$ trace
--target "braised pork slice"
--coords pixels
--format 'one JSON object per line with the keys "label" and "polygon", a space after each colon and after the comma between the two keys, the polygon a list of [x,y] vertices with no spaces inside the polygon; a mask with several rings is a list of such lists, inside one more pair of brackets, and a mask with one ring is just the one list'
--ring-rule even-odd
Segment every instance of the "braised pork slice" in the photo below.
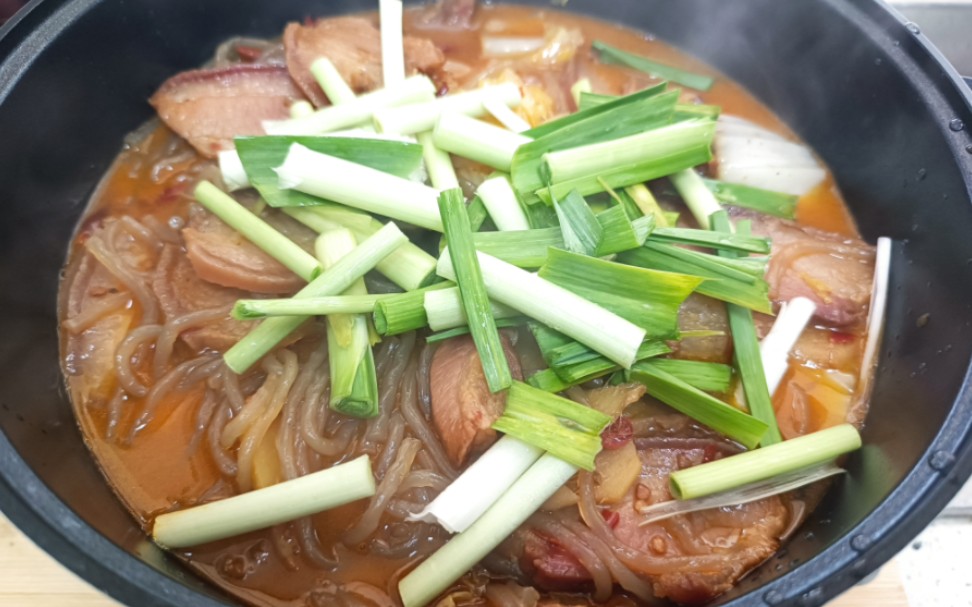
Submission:
{"label": "braised pork slice", "polygon": [[224,351],[236,343],[253,328],[253,321],[238,321],[230,318],[228,312],[236,300],[253,296],[246,291],[214,285],[199,278],[186,256],[177,245],[166,244],[163,248],[152,282],[152,288],[168,320],[196,311],[226,309],[226,319],[214,323],[210,322],[199,328],[191,328],[181,333],[180,338],[196,351],[208,348]]}
{"label": "braised pork slice", "polygon": [[[200,278],[216,285],[260,293],[277,294],[290,294],[300,289],[306,282],[212,214],[199,207],[192,207],[188,224],[182,231],[189,260]],[[300,244],[307,244],[308,237],[301,231],[295,231],[297,238],[287,234]]]}
{"label": "braised pork slice", "polygon": [[[284,31],[284,42],[288,69],[293,79],[308,98],[318,107],[328,104],[326,96],[310,72],[311,63],[324,56],[330,60],[351,88],[358,93],[366,92],[380,87],[382,83],[381,50],[380,32],[371,21],[358,17],[338,17],[320,20],[308,25],[292,23]],[[421,73],[435,78],[445,63],[445,57],[435,44],[424,38],[404,36],[404,49],[407,74]]]}
{"label": "braised pork slice", "polygon": [[784,302],[799,296],[807,297],[817,304],[816,318],[832,325],[842,327],[860,324],[866,318],[873,280],[874,248],[858,239],[795,224],[790,222],[763,215],[746,214],[753,222],[753,233],[772,239],[772,249],[767,278],[770,288],[770,297],[775,302]]}
{"label": "braised pork slice", "polygon": [[[456,467],[461,467],[471,456],[484,450],[495,440],[496,432],[490,426],[502,414],[505,404],[505,393],[490,393],[479,356],[472,338],[467,335],[447,340],[438,347],[432,358],[430,375],[432,419],[447,454]],[[518,359],[508,339],[500,334],[511,373],[515,379],[522,379],[522,374]]]}
{"label": "braised pork slice", "polygon": [[[621,501],[600,508],[600,514],[617,542],[644,555],[627,563],[632,570],[650,582],[656,597],[669,599],[684,605],[704,604],[730,589],[740,577],[774,553],[789,522],[789,509],[782,498],[774,497],[744,505],[682,515],[643,526],[638,507],[672,499],[668,485],[670,472],[730,455],[739,451],[737,446],[679,414],[661,409],[644,407],[641,413],[635,412],[632,421],[635,432],[634,442],[641,462],[641,472],[637,481]],[[591,588],[591,576],[568,547],[534,529],[527,529],[523,536],[520,568],[537,586],[550,590],[583,590]]]}
{"label": "braised pork slice", "polygon": [[261,121],[289,118],[289,105],[303,97],[284,67],[271,65],[236,65],[222,68],[193,70],[181,73],[167,80],[149,100],[164,122],[178,134],[187,140],[204,156],[215,157],[219,151],[232,148],[232,139],[237,136],[265,134]]}

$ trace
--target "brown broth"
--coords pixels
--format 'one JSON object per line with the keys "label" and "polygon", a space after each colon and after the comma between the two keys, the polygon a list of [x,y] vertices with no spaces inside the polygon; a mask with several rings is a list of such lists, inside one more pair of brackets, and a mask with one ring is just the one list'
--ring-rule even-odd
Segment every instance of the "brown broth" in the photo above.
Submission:
{"label": "brown broth", "polygon": [[[147,530],[155,514],[191,503],[221,479],[219,471],[203,448],[187,456],[185,447],[193,434],[194,418],[200,395],[188,393],[162,405],[164,421],[158,420],[125,446],[105,440],[106,411],[82,402],[74,403],[79,421],[94,454],[116,492]],[[359,553],[352,567],[342,566],[339,575],[298,562],[296,568],[287,564],[264,531],[175,553],[208,580],[245,600],[262,605],[303,605],[300,597],[326,580],[339,584],[358,580],[389,590],[400,572],[411,565],[408,559],[388,560]],[[580,53],[579,74],[596,76],[605,93],[623,93],[632,79],[647,83],[651,80],[617,67],[599,65],[589,46],[592,39],[606,39],[618,47],[688,69],[718,76],[711,90],[697,95],[702,102],[720,105],[726,113],[740,116],[794,139],[787,127],[770,111],[745,90],[693,58],[645,34],[567,13],[508,6],[483,6],[478,12],[477,27],[489,20],[505,21],[529,33],[538,21],[582,30],[586,42]],[[138,219],[149,214],[164,222],[187,214],[187,199],[179,195],[194,178],[183,175],[206,169],[212,163],[199,159],[165,128],[158,128],[123,152],[90,206],[88,219],[126,213]],[[799,222],[852,236],[858,233],[831,176],[823,184],[799,201]],[[453,59],[472,65],[475,72],[481,64],[477,34],[421,27],[417,11],[406,13],[406,31],[433,39]],[[336,536],[358,515],[359,505],[351,505],[315,517],[319,534]],[[263,563],[241,579],[226,578],[226,555],[246,552]],[[159,173],[148,170],[163,153],[180,158]],[[75,244],[82,241],[86,233],[82,228]]]}

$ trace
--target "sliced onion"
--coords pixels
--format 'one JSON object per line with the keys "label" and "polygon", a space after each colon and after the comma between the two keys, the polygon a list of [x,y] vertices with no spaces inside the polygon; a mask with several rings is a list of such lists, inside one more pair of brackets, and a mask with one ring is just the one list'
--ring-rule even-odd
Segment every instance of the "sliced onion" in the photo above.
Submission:
{"label": "sliced onion", "polygon": [[537,51],[543,48],[546,42],[545,37],[523,37],[505,36],[483,35],[481,39],[483,55],[487,57],[507,57],[532,53]]}
{"label": "sliced onion", "polygon": [[790,141],[756,124],[735,116],[721,116],[718,122],[715,147],[718,164],[719,178],[724,181],[742,184],[794,195],[802,196],[818,185],[826,176],[825,170],[806,146]]}

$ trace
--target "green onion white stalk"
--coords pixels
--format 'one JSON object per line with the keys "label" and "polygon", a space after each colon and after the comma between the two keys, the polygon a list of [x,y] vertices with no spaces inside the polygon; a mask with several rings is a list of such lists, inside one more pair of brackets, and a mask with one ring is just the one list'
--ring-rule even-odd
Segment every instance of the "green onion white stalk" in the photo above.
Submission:
{"label": "green onion white stalk", "polygon": [[473,118],[455,113],[442,114],[436,124],[434,131],[434,140],[438,147],[459,156],[465,157],[505,172],[509,172],[514,154],[520,146],[530,142],[530,138]]}
{"label": "green onion white stalk", "polygon": [[442,257],[448,256],[453,273],[452,279],[458,284],[464,312],[468,319],[468,325],[475,344],[490,391],[495,393],[510,387],[512,376],[502,343],[495,322],[486,288],[483,280],[461,189],[455,188],[441,192],[439,206],[445,234],[449,244]]}
{"label": "green onion white stalk", "polygon": [[382,172],[365,166],[313,151],[299,144],[293,144],[283,164],[276,169],[282,188],[290,188],[377,214],[383,215],[435,231],[443,231],[437,205],[438,191],[428,186]]}
{"label": "green onion white stalk", "polygon": [[[597,305],[559,286],[489,255],[479,253],[478,258],[487,292],[492,299],[508,306],[555,329],[584,344],[625,368],[630,368],[645,336],[645,330]],[[448,255],[441,255],[437,269],[440,276],[453,280],[455,275]]]}
{"label": "green onion white stalk", "polygon": [[861,446],[861,438],[855,427],[849,424],[843,424],[803,436],[678,471],[671,473],[671,492],[678,499],[692,499],[729,490],[784,474],[826,463],[841,455],[857,449]]}
{"label": "green onion white stalk", "polygon": [[332,62],[326,57],[320,57],[311,64],[310,71],[332,105],[340,105],[352,102],[357,99],[357,95],[346,82]]}
{"label": "green onion white stalk", "polygon": [[422,147],[424,161],[430,182],[435,189],[444,190],[459,187],[459,182],[450,155],[436,146],[431,132],[425,132],[418,135],[418,140]]}
{"label": "green onion white stalk", "polygon": [[272,135],[315,135],[358,126],[371,121],[375,112],[382,108],[429,101],[435,97],[436,88],[430,79],[422,75],[410,77],[399,83],[359,96],[353,101],[323,108],[304,118],[279,121],[264,121],[263,126],[266,133]]}
{"label": "green onion white stalk", "polygon": [[314,113],[315,109],[311,103],[305,100],[298,100],[291,104],[289,110],[291,119],[300,119],[309,116]]}
{"label": "green onion white stalk", "polygon": [[[331,314],[327,316],[327,337],[330,378],[330,406],[334,410],[347,415],[362,418],[375,417],[379,412],[377,379],[373,354],[370,341],[368,318],[364,313],[351,314]],[[339,260],[351,252],[357,244],[352,233],[344,228],[320,234],[315,243],[317,255],[325,271],[335,266]],[[367,290],[363,279],[359,278],[351,284],[344,294],[350,296],[367,296]]]}
{"label": "green onion white stalk", "polygon": [[713,193],[709,189],[698,173],[693,169],[685,169],[670,176],[669,178],[695,218],[701,229],[709,230],[710,226],[709,216],[713,213],[723,210]]}
{"label": "green onion white stalk", "polygon": [[877,241],[877,246],[870,308],[866,324],[867,334],[862,361],[861,374],[857,396],[865,399],[869,396],[880,345],[884,329],[891,259],[892,252],[891,248],[892,242],[890,238],[880,237]]}
{"label": "green onion white stalk", "polygon": [[318,261],[295,243],[254,214],[249,211],[230,196],[208,181],[202,180],[194,190],[194,197],[201,204],[244,237],[306,281],[310,281],[320,274],[321,267]]}
{"label": "green onion white stalk", "polygon": [[649,188],[644,184],[636,184],[626,188],[625,190],[644,215],[653,217],[657,227],[669,227],[670,225],[663,211]]}
{"label": "green onion white stalk", "polygon": [[789,355],[816,310],[816,303],[804,297],[797,297],[783,304],[771,329],[761,341],[760,350],[769,393],[774,394],[788,367]]}
{"label": "green onion white stalk", "polygon": [[[335,204],[284,208],[284,212],[311,229],[320,233],[342,227],[350,229],[358,241],[364,240],[382,228],[383,224],[369,215]],[[377,264],[375,269],[404,290],[411,291],[427,285],[435,276],[436,259],[411,242],[406,242]]]}
{"label": "green onion white stalk", "polygon": [[[429,328],[434,331],[440,331],[468,325],[468,319],[462,305],[461,296],[458,287],[453,287],[429,291],[425,293],[424,302],[425,311],[428,321]],[[490,301],[491,313],[495,319],[510,318],[518,315],[517,311],[506,306]]]}
{"label": "green onion white stalk", "polygon": [[428,505],[420,512],[410,516],[409,520],[437,523],[451,533],[464,532],[543,454],[543,450],[510,436],[503,436],[469,466]]}
{"label": "green onion white stalk", "polygon": [[295,479],[279,483],[271,486],[184,510],[160,515],[155,520],[152,532],[154,541],[165,548],[178,548],[197,545],[261,529],[316,513],[374,495],[376,487],[368,456],[362,456],[349,462]]}
{"label": "green onion white stalk", "polygon": [[236,150],[223,150],[218,153],[218,162],[223,182],[229,192],[231,192],[250,187],[250,181],[240,157]]}
{"label": "green onion white stalk", "polygon": [[243,299],[236,302],[231,313],[232,317],[238,320],[252,320],[275,316],[326,316],[332,314],[348,314],[373,313],[376,305],[379,301],[393,297],[399,294],[376,294],[372,295],[344,295],[298,299]]}
{"label": "green onion white stalk", "polygon": [[402,0],[379,0],[381,52],[384,87],[392,86],[405,80],[405,65],[403,35],[403,7]]}
{"label": "green onion white stalk", "polygon": [[490,85],[477,89],[453,94],[418,103],[383,109],[375,112],[374,122],[379,132],[405,134],[413,134],[432,130],[443,114],[460,114],[473,117],[480,117],[488,112],[484,104],[488,99],[507,107],[517,107],[523,100],[518,86],[510,83]]}
{"label": "green onion white stalk", "polygon": [[576,473],[577,468],[547,453],[536,462],[481,516],[464,532],[456,536],[402,579],[399,583],[399,591],[405,607],[420,607],[428,604],[513,532],[551,496]]}
{"label": "green onion white stalk", "polygon": [[784,493],[845,472],[843,469],[832,463],[828,463],[818,466],[787,473],[764,480],[740,486],[724,492],[691,499],[679,500],[672,500],[636,507],[637,511],[643,516],[638,525],[642,526],[661,521],[680,514],[733,506],[749,503]]}
{"label": "green onion white stalk", "polygon": [[422,328],[428,326],[428,321],[425,311],[424,302],[426,293],[433,290],[457,288],[453,283],[444,281],[420,289],[398,294],[394,296],[376,303],[373,319],[375,328],[379,335],[390,336]]}
{"label": "green onion white stalk", "polygon": [[523,230],[530,229],[529,222],[507,177],[500,175],[484,180],[476,192],[482,201],[494,223],[500,231]]}
{"label": "green onion white stalk", "polygon": [[521,133],[530,129],[531,125],[524,119],[513,111],[507,103],[503,99],[496,96],[488,96],[482,103],[487,112],[505,127],[511,131]]}
{"label": "green onion white stalk", "polygon": [[[350,253],[337,262],[334,267],[323,273],[294,295],[295,298],[330,296],[342,293],[383,259],[408,240],[394,223],[389,223],[363,242]],[[276,346],[309,317],[303,316],[286,316],[266,319],[224,354],[224,361],[230,369],[239,374],[244,372]]]}
{"label": "green onion white stalk", "polygon": [[579,107],[581,106],[581,96],[585,93],[590,93],[593,91],[592,84],[589,78],[580,78],[571,87],[570,91],[576,105]]}

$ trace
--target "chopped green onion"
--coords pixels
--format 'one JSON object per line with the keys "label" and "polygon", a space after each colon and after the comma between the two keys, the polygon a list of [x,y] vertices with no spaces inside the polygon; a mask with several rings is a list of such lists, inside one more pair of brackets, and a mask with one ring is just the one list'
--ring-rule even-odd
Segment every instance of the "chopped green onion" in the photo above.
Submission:
{"label": "chopped green onion", "polygon": [[223,150],[218,153],[217,159],[224,185],[226,186],[227,191],[231,192],[250,187],[251,185],[249,178],[239,155],[236,150]]}
{"label": "chopped green onion", "polygon": [[[378,391],[374,360],[369,335],[368,318],[363,314],[332,314],[327,316],[327,338],[330,375],[330,406],[337,412],[360,418],[369,418],[378,415]],[[317,255],[326,271],[331,268],[343,257],[350,253],[357,246],[353,234],[345,228],[320,234],[316,242]],[[343,294],[350,296],[368,295],[363,279],[359,278]]]}
{"label": "chopped green onion", "polygon": [[696,276],[651,270],[607,261],[550,248],[547,261],[540,269],[539,276],[605,308],[641,327],[651,339],[676,338],[678,330],[678,310],[687,297],[704,281]]}
{"label": "chopped green onion", "polygon": [[448,113],[441,116],[436,123],[434,131],[434,140],[437,146],[449,152],[481,163],[505,172],[509,172],[514,154],[520,146],[531,141],[528,137],[507,130],[457,113]]}
{"label": "chopped green onion", "polygon": [[624,137],[662,126],[670,120],[677,97],[677,92],[662,93],[664,86],[641,91],[595,108],[575,113],[547,123],[524,133],[536,140],[519,148],[514,156],[511,170],[512,182],[522,201],[528,205],[538,201],[536,192],[547,184],[542,173],[543,157],[546,153]]}
{"label": "chopped green onion", "polygon": [[315,110],[314,106],[309,102],[305,100],[298,100],[291,104],[290,109],[290,117],[293,119],[303,118],[311,115]]}
{"label": "chopped green onion", "polygon": [[756,447],[767,430],[767,424],[727,404],[660,369],[646,364],[638,363],[630,371],[630,379],[645,384],[650,395],[680,412],[744,445],[750,449]]}
{"label": "chopped green onion", "polygon": [[442,190],[460,187],[450,155],[437,147],[434,142],[431,132],[425,132],[418,135],[418,140],[422,147],[426,167],[431,183],[435,189]]}
{"label": "chopped green onion", "polygon": [[[629,134],[638,131],[637,122],[643,125],[645,118],[639,104],[649,98],[668,93],[673,105],[677,101],[678,91],[666,91],[667,83],[662,83],[628,95],[615,98],[611,104],[572,113],[547,122],[523,134],[536,139],[558,132],[563,136],[567,127],[572,127],[582,122],[586,123],[583,129],[588,135],[597,136],[596,130],[607,127],[608,131],[603,136],[607,139],[615,137],[620,133]],[[580,137],[581,132],[576,130],[571,133],[569,148],[584,143],[584,138]],[[626,114],[631,124],[623,126],[618,124],[619,119],[623,120]],[[633,106],[622,112],[615,111],[628,105]],[[597,123],[586,121],[599,116]]]}
{"label": "chopped green onion", "polygon": [[428,604],[457,580],[511,534],[551,496],[576,473],[577,467],[546,453],[524,472],[502,496],[494,503],[464,532],[452,538],[448,543],[426,559],[400,581],[398,586],[404,607],[420,607]]}
{"label": "chopped green onion", "polygon": [[311,64],[310,71],[332,105],[339,105],[355,101],[357,96],[330,60],[326,57],[320,57]]}
{"label": "chopped green onion", "polygon": [[715,196],[722,203],[748,208],[763,213],[787,219],[795,219],[799,196],[780,193],[740,184],[733,184],[710,179],[702,179],[706,186]]}
{"label": "chopped green onion", "polygon": [[722,208],[711,191],[707,188],[700,175],[692,169],[685,169],[670,176],[670,180],[692,213],[701,229],[710,230],[709,218],[712,213],[719,212]]}
{"label": "chopped green onion", "polygon": [[378,295],[345,295],[299,299],[249,299],[237,300],[230,315],[236,320],[252,320],[275,316],[326,316],[332,314],[372,313],[378,301],[396,296],[398,294],[382,294]]}
{"label": "chopped green onion", "polygon": [[[340,227],[345,227],[351,230],[357,240],[364,240],[382,228],[383,224],[369,215],[332,203],[308,207],[284,208],[284,212],[308,227],[320,233]],[[436,279],[435,272],[436,259],[411,242],[406,242],[379,263],[375,269],[404,290],[409,291],[426,286]]]}
{"label": "chopped green onion", "polygon": [[449,245],[447,249],[461,297],[462,304],[490,391],[495,393],[510,388],[512,377],[495,322],[474,245],[461,189],[457,188],[443,191],[439,198],[439,208]]}
{"label": "chopped green onion", "polygon": [[789,356],[798,339],[808,324],[816,309],[816,304],[805,297],[795,297],[787,302],[783,303],[775,321],[770,330],[761,341],[759,347],[769,393],[773,395],[776,391],[789,366]]}
{"label": "chopped green onion", "polygon": [[706,510],[737,506],[788,492],[838,474],[843,474],[845,470],[831,463],[782,474],[765,480],[744,484],[724,492],[697,498],[682,500],[670,500],[647,505],[639,505],[635,508],[642,517],[639,522],[640,526],[651,524],[677,515]]}
{"label": "chopped green onion", "polygon": [[375,328],[379,335],[386,336],[396,335],[428,326],[428,320],[425,310],[425,296],[430,291],[442,289],[454,289],[456,285],[446,282],[441,282],[424,288],[403,293],[381,300],[376,303],[373,317]]}
{"label": "chopped green onion", "polygon": [[523,133],[531,128],[531,124],[517,114],[501,99],[494,96],[490,96],[483,100],[483,105],[490,115],[506,128],[512,132]]}
{"label": "chopped green onion", "polygon": [[580,468],[593,471],[595,457],[602,449],[600,432],[612,422],[612,418],[592,408],[538,389],[514,380],[510,388],[504,412],[492,425],[493,429],[545,450],[549,453]]}
{"label": "chopped green onion", "polygon": [[656,270],[681,273],[707,278],[696,290],[700,293],[724,301],[744,306],[758,312],[772,314],[772,306],[768,296],[768,284],[761,277],[765,267],[765,260],[747,259],[729,260],[668,244],[653,242],[650,237],[643,247],[622,253],[620,259],[624,263]]}
{"label": "chopped green onion", "polygon": [[467,206],[467,213],[470,218],[470,228],[474,233],[480,231],[489,218],[487,210],[480,197],[474,196]]}
{"label": "chopped green onion", "polygon": [[635,184],[624,189],[644,215],[653,217],[657,227],[674,227],[675,221],[669,221],[667,216],[648,187],[644,184]]}
{"label": "chopped green onion", "polygon": [[583,195],[604,191],[604,182],[613,187],[624,187],[672,174],[678,171],[711,161],[711,144],[715,131],[715,122],[707,120],[690,120],[617,139],[549,153],[543,156],[553,185],[549,190],[542,188],[534,192],[543,200],[564,195],[572,189],[576,189]]}
{"label": "chopped green onion", "polygon": [[755,253],[768,254],[770,250],[769,240],[765,238],[718,232],[685,228],[657,228],[651,233],[651,238],[657,242],[662,242],[712,248],[743,253]]}
{"label": "chopped green onion", "polygon": [[268,135],[316,135],[362,125],[372,119],[374,112],[382,108],[429,101],[435,97],[436,87],[430,79],[422,74],[404,79],[405,81],[359,96],[355,100],[323,108],[304,118],[276,121],[263,121],[263,128]]}
{"label": "chopped green onion", "polygon": [[[491,298],[568,335],[626,368],[630,367],[645,336],[645,331],[619,316],[555,284],[484,253],[477,254],[487,292]],[[450,259],[444,255],[439,259],[438,274],[452,281],[455,276]]]}
{"label": "chopped green onion", "polygon": [[376,487],[369,458],[364,455],[351,461],[295,479],[286,481],[264,488],[183,510],[159,515],[154,521],[152,535],[158,545],[171,549],[197,545],[261,529],[333,508],[373,495]]}
{"label": "chopped green onion", "polygon": [[[425,292],[424,304],[428,325],[433,331],[440,331],[469,325],[469,321],[464,309],[462,298],[459,288],[453,287],[429,291]],[[497,320],[517,316],[517,312],[504,305],[489,301],[492,318]]]}
{"label": "chopped green onion", "polygon": [[290,188],[377,214],[383,215],[435,231],[443,231],[436,203],[438,192],[433,188],[332,156],[315,152],[299,144],[293,144],[282,165],[275,169],[280,179],[280,186],[285,189]]}
{"label": "chopped green onion", "polygon": [[[555,367],[536,373],[529,378],[528,383],[542,390],[552,392],[560,392],[569,388],[620,370],[621,367],[609,360],[591,351],[583,351],[576,347],[584,348],[576,342],[572,342],[541,351],[546,360],[550,360],[573,361],[577,362],[561,362]],[[669,353],[670,349],[662,340],[645,341],[640,347],[636,355],[637,362]]]}
{"label": "chopped green onion", "polygon": [[841,455],[860,448],[862,439],[855,427],[849,424],[843,424],[752,451],[742,453],[671,473],[671,492],[678,499],[691,499],[733,489],[740,486],[825,463]]}
{"label": "chopped green onion", "polygon": [[506,491],[512,486],[521,475],[543,455],[543,450],[510,436],[503,436],[469,466],[428,505],[420,512],[413,515],[408,519],[439,524],[451,533],[460,533],[467,529]]}
{"label": "chopped green onion", "polygon": [[599,52],[603,63],[617,63],[646,73],[653,76],[702,91],[708,91],[714,81],[712,77],[694,73],[653,61],[642,56],[626,52],[599,41],[594,41],[591,46]]}
{"label": "chopped green onion", "polygon": [[522,99],[519,87],[512,83],[504,83],[440,97],[420,103],[383,109],[375,112],[374,120],[379,132],[403,134],[412,134],[434,130],[437,120],[445,114],[460,114],[472,117],[484,116],[488,112],[485,106],[486,100],[495,100],[505,106],[518,106]]}
{"label": "chopped green onion", "polygon": [[570,87],[571,95],[579,109],[585,109],[582,107],[582,100],[584,95],[592,93],[592,84],[589,78],[583,78],[578,80]]}
{"label": "chopped green onion", "polygon": [[683,381],[693,387],[706,392],[723,393],[729,392],[732,376],[732,368],[726,364],[689,360],[657,358],[653,360],[640,363],[638,364],[659,369]]}
{"label": "chopped green onion", "polygon": [[[469,325],[464,325],[445,330],[435,332],[426,336],[425,343],[434,343],[469,334],[470,330]],[[526,322],[525,318],[520,316],[516,316],[508,318],[496,318],[496,328],[518,327]]]}
{"label": "chopped green onion", "polygon": [[278,175],[274,169],[283,163],[293,143],[298,143],[311,150],[370,167],[377,170],[404,178],[411,179],[422,171],[422,149],[415,144],[396,141],[340,137],[309,137],[263,136],[259,137],[240,137],[235,140],[235,145],[246,174],[247,182],[257,189],[264,200],[272,207],[290,207],[316,205],[322,202],[320,198],[294,190],[280,188]]}
{"label": "chopped green onion", "polygon": [[[389,223],[366,240],[339,261],[333,267],[316,278],[293,297],[300,298],[327,296],[342,293],[380,261],[408,240],[394,223]],[[243,373],[306,320],[306,316],[270,317],[255,328],[224,354],[224,361],[229,368],[238,374]]]}
{"label": "chopped green onion", "polygon": [[598,213],[596,218],[601,228],[601,237],[594,252],[596,256],[606,256],[637,248],[643,245],[653,229],[654,223],[652,217],[640,217],[632,221],[623,207],[615,206]]}
{"label": "chopped green onion", "polygon": [[676,118],[696,118],[701,117],[715,120],[721,115],[721,107],[716,105],[685,103],[676,104],[675,113]]}
{"label": "chopped green onion", "polygon": [[560,228],[543,228],[511,231],[477,232],[473,236],[475,245],[477,250],[495,257],[521,268],[538,268],[546,262],[549,247],[564,248],[564,242]]}
{"label": "chopped green onion", "polygon": [[405,64],[403,34],[403,5],[402,0],[379,0],[380,35],[383,78],[383,83],[385,87],[398,84],[405,80]]}
{"label": "chopped green onion", "polygon": [[576,190],[572,190],[562,201],[554,200],[553,205],[560,222],[564,243],[567,250],[580,255],[592,256],[596,254],[598,246],[602,239],[602,228],[596,217],[584,199]]}
{"label": "chopped green onion", "polygon": [[578,108],[582,111],[616,100],[618,97],[614,95],[596,94],[588,91],[581,94],[578,101]]}
{"label": "chopped green onion", "polygon": [[497,228],[502,231],[519,230],[528,230],[530,226],[526,216],[506,176],[499,175],[486,179],[477,190],[477,194],[484,205]]}
{"label": "chopped green onion", "polygon": [[310,281],[320,274],[321,266],[313,256],[254,214],[249,211],[230,196],[208,181],[204,180],[195,187],[194,196],[197,201],[224,222],[262,250],[306,281]]}
{"label": "chopped green onion", "polygon": [[[761,439],[762,447],[783,441],[777,422],[762,360],[759,343],[751,310],[731,303],[727,307],[729,325],[733,342],[734,361],[740,376],[749,409],[752,415],[767,424],[767,431]],[[722,210],[710,215],[713,229],[725,233],[732,231],[727,212]],[[722,251],[720,255],[733,259],[737,254],[732,252]]]}

